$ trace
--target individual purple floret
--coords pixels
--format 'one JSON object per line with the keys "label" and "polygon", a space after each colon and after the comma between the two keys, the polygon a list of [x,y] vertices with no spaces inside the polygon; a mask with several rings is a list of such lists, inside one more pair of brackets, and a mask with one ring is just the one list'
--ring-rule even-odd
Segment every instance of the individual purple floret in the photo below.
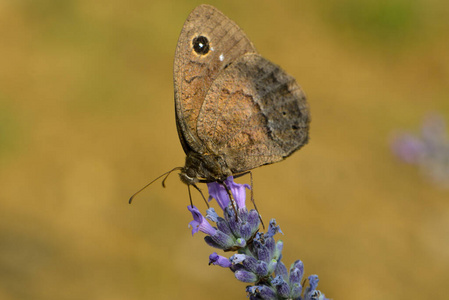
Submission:
{"label": "individual purple floret", "polygon": [[309,284],[304,293],[304,300],[322,300],[326,299],[324,295],[318,290],[316,290],[319,280],[317,275],[310,275],[308,278]]}
{"label": "individual purple floret", "polygon": [[208,222],[202,215],[198,209],[194,206],[187,206],[188,210],[192,213],[194,220],[189,223],[189,227],[192,227],[192,235],[193,235],[199,231],[214,236],[217,230],[211,226]]}
{"label": "individual purple floret", "polygon": [[228,258],[219,255],[215,252],[209,256],[209,264],[218,265],[222,267],[228,268],[232,266],[232,264]]}
{"label": "individual purple floret", "polygon": [[[231,270],[239,281],[254,284],[253,286],[248,286],[246,290],[250,299],[273,299],[326,300],[325,295],[316,289],[318,284],[318,278],[315,274],[308,277],[308,284],[304,289],[303,284],[304,264],[299,260],[293,263],[288,271],[282,261],[283,241],[275,241],[274,236],[282,232],[275,219],[271,220],[265,233],[259,232],[260,216],[255,209],[247,210],[245,202],[247,185],[235,183],[230,176],[224,183],[229,189],[235,201],[230,201],[228,193],[223,185],[218,183],[208,183],[209,195],[209,201],[216,199],[223,213],[223,218],[218,215],[214,208],[209,208],[205,218],[196,207],[187,206],[194,219],[189,224],[192,228],[192,234],[200,231],[206,234],[205,240],[210,246],[224,250],[237,252],[229,258],[213,253],[209,257],[209,264],[217,265]],[[214,227],[209,222],[216,223]]]}
{"label": "individual purple floret", "polygon": [[418,135],[404,132],[395,134],[391,143],[391,147],[393,154],[403,161],[407,163],[418,165],[423,172],[433,181],[443,186],[449,187],[449,138],[446,131],[444,119],[439,115],[435,113],[425,117],[422,125],[420,134]]}
{"label": "individual purple floret", "polygon": [[[230,202],[229,196],[224,186],[221,184],[214,182],[208,184],[209,198],[210,202],[214,198],[220,206],[221,209],[224,210],[227,208]],[[231,190],[233,196],[237,203],[237,208],[242,209],[246,208],[245,201],[246,197],[246,193],[245,188],[248,189],[252,188],[247,184],[238,184],[233,181],[233,177],[231,176],[223,182],[227,185],[226,186]]]}
{"label": "individual purple floret", "polygon": [[392,142],[391,146],[393,154],[395,155],[403,161],[410,164],[417,164],[422,161],[426,154],[426,147],[423,141],[412,135],[407,133],[401,133],[403,134],[398,134]]}

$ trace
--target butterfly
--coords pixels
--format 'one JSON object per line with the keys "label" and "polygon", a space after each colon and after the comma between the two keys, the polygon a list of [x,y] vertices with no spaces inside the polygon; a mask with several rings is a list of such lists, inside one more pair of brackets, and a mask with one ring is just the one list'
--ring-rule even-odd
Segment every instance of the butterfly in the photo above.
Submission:
{"label": "butterfly", "polygon": [[174,61],[174,85],[176,122],[179,138],[186,156],[185,166],[176,168],[160,176],[166,175],[175,170],[179,170],[182,182],[199,190],[197,183],[223,182],[230,176],[240,176],[257,167],[281,161],[303,146],[308,142],[310,118],[309,108],[305,95],[293,77],[289,75],[278,66],[258,54],[254,46],[245,34],[236,24],[217,9],[209,5],[200,5],[191,12],[184,24],[177,44]]}

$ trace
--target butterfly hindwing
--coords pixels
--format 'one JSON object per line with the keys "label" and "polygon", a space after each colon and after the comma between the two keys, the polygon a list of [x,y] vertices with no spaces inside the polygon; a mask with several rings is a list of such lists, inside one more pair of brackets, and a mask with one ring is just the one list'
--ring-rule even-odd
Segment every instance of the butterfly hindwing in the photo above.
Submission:
{"label": "butterfly hindwing", "polygon": [[274,163],[283,159],[307,143],[310,118],[309,111],[305,96],[295,79],[280,68],[258,54],[245,54],[237,59],[215,79],[207,94],[198,118],[197,135],[214,154],[222,156],[233,173],[239,173],[266,164]]}

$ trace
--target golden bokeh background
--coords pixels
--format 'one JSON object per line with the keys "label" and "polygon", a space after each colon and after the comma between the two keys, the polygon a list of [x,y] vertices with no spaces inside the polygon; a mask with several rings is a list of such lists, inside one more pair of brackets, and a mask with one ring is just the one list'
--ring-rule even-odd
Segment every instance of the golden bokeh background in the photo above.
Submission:
{"label": "golden bokeh background", "polygon": [[[168,188],[164,189],[157,183],[141,194],[131,206],[127,202],[129,196],[152,179],[175,166],[183,166],[185,156],[177,137],[174,115],[172,72],[173,55],[184,20],[199,1],[88,0],[1,0],[0,5],[0,299],[246,299],[245,284],[237,281],[229,270],[208,265],[208,255],[215,250],[206,245],[201,234],[192,237],[187,225],[192,218],[186,208],[189,202],[186,188],[174,174],[167,181]],[[253,171],[255,197],[265,222],[274,217],[284,232],[284,262],[288,265],[297,259],[304,260],[306,275],[319,274],[319,289],[332,299],[444,299],[449,292],[449,191],[428,181],[417,168],[397,162],[389,150],[390,133],[399,128],[417,130],[424,114],[435,110],[449,120],[449,4],[444,0],[209,1],[243,28],[262,55],[280,65],[296,78],[308,96],[312,114],[311,141],[307,146],[284,162]],[[194,201],[204,211],[200,196],[194,192]]]}

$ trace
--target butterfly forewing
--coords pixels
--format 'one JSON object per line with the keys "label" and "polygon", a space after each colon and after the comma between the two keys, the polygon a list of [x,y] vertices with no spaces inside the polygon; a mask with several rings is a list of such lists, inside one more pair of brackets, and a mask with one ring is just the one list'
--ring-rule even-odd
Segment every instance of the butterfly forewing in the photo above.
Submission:
{"label": "butterfly forewing", "polygon": [[193,151],[199,153],[207,152],[204,143],[198,138],[197,129],[197,120],[207,93],[217,76],[228,66],[239,57],[246,53],[256,53],[255,48],[243,32],[235,23],[213,7],[208,5],[200,5],[190,14],[185,23],[180,35],[175,55],[174,68],[175,102],[178,133],[185,152]]}

